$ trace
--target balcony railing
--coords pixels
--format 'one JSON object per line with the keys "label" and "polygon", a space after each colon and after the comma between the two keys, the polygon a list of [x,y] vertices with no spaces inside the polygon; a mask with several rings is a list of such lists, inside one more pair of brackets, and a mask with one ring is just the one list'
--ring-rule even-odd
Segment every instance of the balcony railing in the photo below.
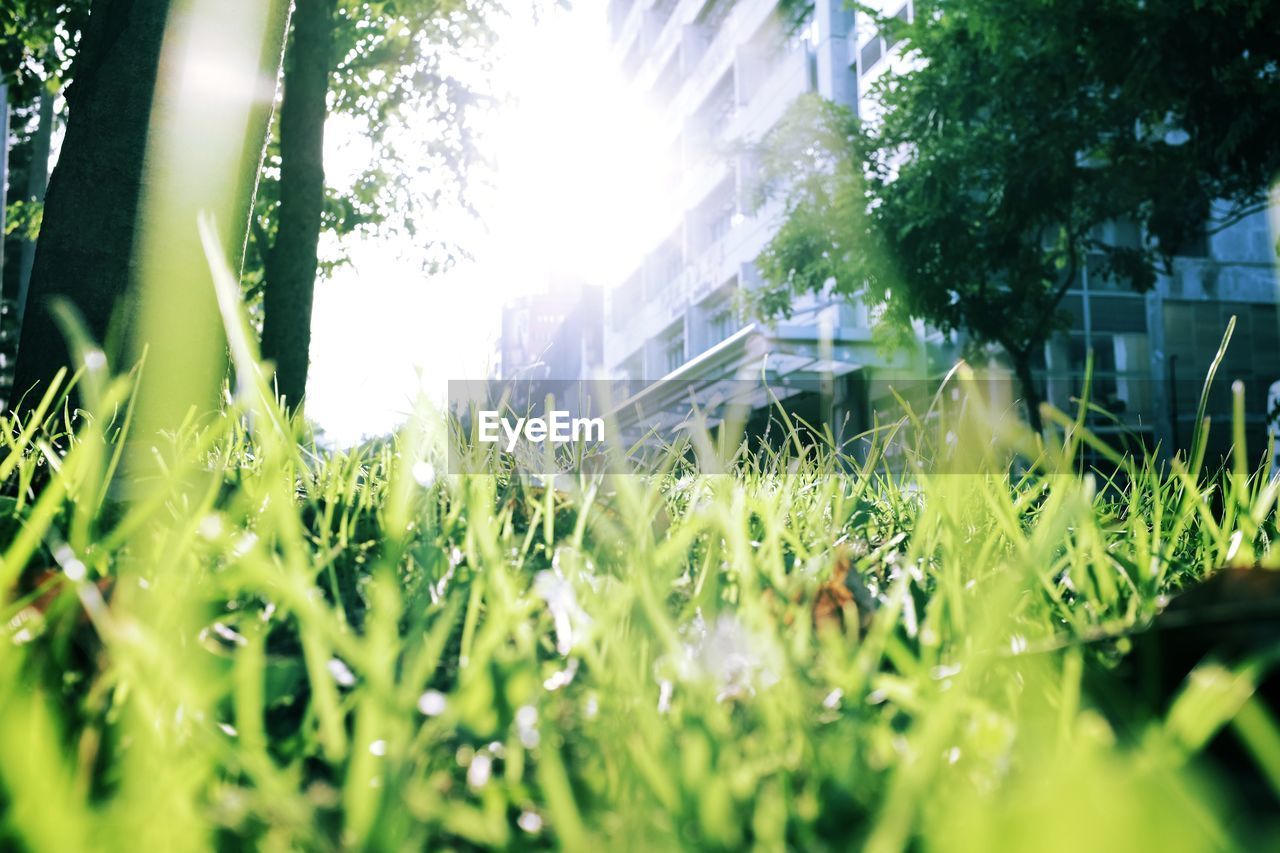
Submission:
{"label": "balcony railing", "polygon": [[666,64],[672,53],[678,47],[684,25],[692,20],[696,9],[705,0],[678,0],[673,11],[663,24],[650,52],[650,64],[643,83],[647,84],[651,83],[650,76],[655,77]]}
{"label": "balcony railing", "polygon": [[749,96],[746,103],[737,110],[732,121],[725,124],[720,133],[720,142],[727,143],[747,139],[757,139],[775,125],[790,104],[809,89],[808,65],[809,61],[809,50],[803,46],[796,46],[778,58],[764,74],[758,87]]}
{"label": "balcony railing", "polygon": [[778,0],[739,0],[713,37],[711,42],[693,73],[689,75],[682,90],[672,105],[672,113],[677,116],[687,115],[702,101],[716,84],[725,70],[731,67],[734,50],[743,35],[752,31],[767,19],[776,6]]}
{"label": "balcony railing", "polygon": [[622,55],[629,55],[633,49],[632,42],[638,35],[641,28],[644,12],[642,8],[643,3],[637,0],[628,11],[620,30],[619,35],[615,43]]}

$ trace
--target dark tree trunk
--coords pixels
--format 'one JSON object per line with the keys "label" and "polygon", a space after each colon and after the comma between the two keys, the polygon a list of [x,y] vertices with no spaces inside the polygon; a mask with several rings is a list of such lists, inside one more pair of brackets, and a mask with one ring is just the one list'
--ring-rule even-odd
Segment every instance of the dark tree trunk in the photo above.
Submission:
{"label": "dark tree trunk", "polygon": [[293,32],[285,60],[284,86],[280,112],[280,206],[275,243],[269,252],[263,296],[262,357],[275,363],[277,392],[294,408],[304,399],[308,369],[312,309],[318,258],[317,252],[324,201],[324,131],[332,56],[334,0],[297,0],[293,18]]}
{"label": "dark tree trunk", "polygon": [[9,115],[8,86],[0,81],[0,273],[4,270],[3,260],[5,247],[6,223],[6,206],[8,202],[6,191],[10,181],[9,142]]}
{"label": "dark tree trunk", "polygon": [[[53,110],[55,95],[46,89],[41,91],[39,98],[38,126],[32,139],[30,157],[27,170],[26,200],[41,203],[45,200],[49,177],[48,166],[55,115]],[[26,302],[29,284],[33,267],[36,247],[34,241],[23,241],[20,251],[16,298],[17,320],[21,323]]]}
{"label": "dark tree trunk", "polygon": [[1040,410],[1042,398],[1033,376],[1032,369],[1030,348],[1023,350],[1015,350],[1006,348],[1011,360],[1014,371],[1019,383],[1027,413],[1029,424],[1037,434],[1042,434],[1044,428]]}
{"label": "dark tree trunk", "polygon": [[[279,71],[289,11],[287,0],[260,0],[260,5],[242,1],[237,10],[217,5],[227,0],[93,0],[68,89],[68,123],[58,162],[49,181],[40,236],[37,243],[19,349],[13,395],[26,395],[17,409],[23,415],[36,406],[60,368],[73,366],[63,334],[53,317],[51,306],[62,300],[78,313],[88,334],[103,345],[116,365],[128,368],[141,348],[155,344],[150,356],[158,366],[144,374],[144,385],[186,349],[217,349],[189,339],[159,340],[154,317],[143,323],[144,302],[153,302],[173,329],[188,330],[199,324],[220,326],[197,230],[197,212],[209,212],[225,234],[227,252],[235,263],[241,259]],[[195,102],[182,64],[188,57],[184,47],[201,21],[225,20],[232,14],[242,15],[244,39],[261,39],[227,60],[260,85],[249,87],[229,76],[224,99],[208,106]],[[188,376],[170,406],[181,417],[187,405],[216,406],[218,367],[213,365],[211,383]],[[195,132],[201,115],[214,115],[235,131],[200,135],[208,147],[193,157],[174,157],[184,133]],[[157,266],[156,247],[145,257],[143,233],[152,240],[179,238],[163,248],[164,262]],[[190,176],[177,170],[188,163],[207,163],[214,171]],[[164,283],[165,291],[139,289],[146,269],[148,278]],[[175,34],[174,51],[165,52],[166,35]]]}
{"label": "dark tree trunk", "polygon": [[45,392],[57,371],[71,362],[64,338],[50,311],[52,302],[63,299],[75,307],[92,337],[104,342],[115,307],[131,281],[137,220],[154,89],[170,0],[94,0],[75,68],[75,81],[67,88],[68,122],[58,162],[49,181],[42,225],[31,274],[13,387],[15,399],[25,397],[18,411],[30,411]]}

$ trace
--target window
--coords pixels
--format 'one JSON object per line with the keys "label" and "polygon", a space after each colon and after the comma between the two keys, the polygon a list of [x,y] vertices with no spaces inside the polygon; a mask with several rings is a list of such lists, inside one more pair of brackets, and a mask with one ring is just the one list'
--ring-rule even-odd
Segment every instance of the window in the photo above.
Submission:
{"label": "window", "polygon": [[[1091,401],[1132,427],[1140,421],[1149,425],[1156,414],[1154,410],[1146,300],[1135,294],[1101,294],[1094,292],[1097,280],[1090,275],[1089,334],[1085,334],[1083,293],[1071,293],[1063,300],[1062,309],[1069,322],[1069,330],[1050,342],[1047,368],[1050,400],[1063,410],[1074,411],[1076,404],[1072,399],[1082,394],[1089,348],[1093,349],[1094,360],[1091,384]],[[1092,418],[1098,428],[1111,428],[1115,423],[1106,417]]]}
{"label": "window", "polygon": [[678,230],[670,236],[650,257],[650,276],[648,292],[651,296],[665,291],[682,272],[684,265],[683,251]]}
{"label": "window", "polygon": [[713,134],[722,130],[727,123],[731,121],[736,111],[735,92],[732,72],[727,72],[708,96],[701,111],[704,119]]}
{"label": "window", "polygon": [[729,306],[721,306],[712,313],[708,321],[708,342],[713,345],[727,339],[735,330],[736,326],[734,314]]}
{"label": "window", "polygon": [[731,203],[716,211],[708,227],[709,244],[713,245],[724,239],[732,229],[735,212],[735,206]]}
{"label": "window", "polygon": [[[858,72],[860,76],[868,73],[878,63],[902,40],[897,34],[888,34],[877,32],[860,48],[858,60]],[[904,22],[909,22],[913,20],[913,11],[911,2],[907,2],[901,6],[891,18]]]}
{"label": "window", "polygon": [[612,299],[612,314],[613,328],[618,329],[624,328],[639,308],[642,301],[643,276],[638,270],[619,286]]}
{"label": "window", "polygon": [[1210,389],[1210,412],[1227,414],[1231,411],[1231,383],[1220,378],[1241,379],[1246,384],[1246,405],[1251,415],[1262,406],[1269,384],[1280,377],[1280,338],[1277,334],[1277,307],[1273,304],[1185,301],[1169,299],[1164,304],[1165,342],[1166,359],[1176,357],[1177,394],[1182,408],[1181,415],[1190,421],[1204,382],[1205,371],[1216,355],[1230,317],[1236,315],[1237,323],[1219,372],[1219,379]]}
{"label": "window", "polygon": [[713,34],[729,16],[736,4],[736,0],[712,0],[694,22],[705,27]]}
{"label": "window", "polygon": [[733,227],[737,212],[737,191],[734,177],[730,175],[724,179],[699,207],[698,218],[704,230],[702,238],[706,241],[699,250],[709,249],[728,236]]}
{"label": "window", "polygon": [[683,336],[677,335],[665,342],[664,349],[664,356],[665,368],[668,373],[677,370],[684,362],[684,345]]}
{"label": "window", "polygon": [[859,54],[859,65],[858,69],[860,75],[865,75],[879,62],[883,54],[883,45],[882,40],[878,35],[874,37],[862,47]]}
{"label": "window", "polygon": [[1091,341],[1094,354],[1091,394],[1091,400],[1110,413],[1118,415],[1129,413],[1141,414],[1149,418],[1151,414],[1149,339],[1145,332],[1123,333],[1094,332],[1088,342],[1081,331],[1068,334],[1066,357],[1072,395],[1082,393],[1087,361],[1088,345]]}
{"label": "window", "polygon": [[[894,14],[893,18],[902,22],[909,23],[912,19],[911,3],[907,2]],[[886,52],[893,49],[901,40],[901,36],[895,35],[886,35]]]}

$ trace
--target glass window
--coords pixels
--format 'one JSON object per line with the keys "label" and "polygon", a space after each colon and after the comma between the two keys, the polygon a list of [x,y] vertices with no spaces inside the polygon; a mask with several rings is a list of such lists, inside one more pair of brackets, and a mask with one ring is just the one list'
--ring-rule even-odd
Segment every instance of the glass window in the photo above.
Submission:
{"label": "glass window", "polygon": [[734,321],[733,312],[727,307],[722,307],[712,314],[708,324],[709,338],[711,343],[717,343],[729,337],[734,331]]}
{"label": "glass window", "polygon": [[861,48],[859,55],[859,75],[865,75],[878,63],[882,56],[883,52],[882,39],[878,36],[874,37]]}
{"label": "glass window", "polygon": [[679,336],[667,342],[664,354],[666,369],[669,372],[676,370],[684,363],[684,350],[683,339]]}
{"label": "glass window", "polygon": [[[910,22],[912,18],[911,4],[907,2],[892,16],[896,19],[905,22]],[[901,40],[901,37],[896,35],[886,36],[886,52],[893,49]]]}

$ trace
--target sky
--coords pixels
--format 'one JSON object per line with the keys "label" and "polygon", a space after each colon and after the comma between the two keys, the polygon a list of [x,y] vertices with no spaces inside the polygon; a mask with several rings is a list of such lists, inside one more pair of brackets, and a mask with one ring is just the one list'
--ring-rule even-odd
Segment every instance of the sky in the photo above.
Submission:
{"label": "sky", "polygon": [[[486,149],[495,166],[479,202],[483,222],[475,226],[471,260],[440,276],[423,274],[411,244],[372,238],[346,244],[352,263],[317,284],[308,411],[330,442],[345,444],[390,430],[405,417],[420,392],[440,401],[448,380],[484,378],[492,362],[503,301],[546,288],[550,282],[580,282],[608,286],[622,278],[670,224],[674,213],[658,133],[660,124],[651,107],[624,84],[609,49],[603,1],[585,0],[578,7],[536,21],[515,15],[501,27],[493,77],[508,103],[485,118]],[[331,184],[338,185],[358,171],[368,150],[354,129],[335,123],[329,128],[326,161]]]}

